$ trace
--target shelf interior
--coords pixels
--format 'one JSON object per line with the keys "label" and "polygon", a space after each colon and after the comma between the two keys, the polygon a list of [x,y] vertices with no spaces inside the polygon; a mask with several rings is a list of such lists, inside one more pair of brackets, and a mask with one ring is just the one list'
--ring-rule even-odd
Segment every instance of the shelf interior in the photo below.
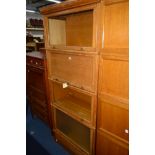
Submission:
{"label": "shelf interior", "polygon": [[55,108],[56,114],[56,126],[58,130],[59,130],[65,135],[74,143],[78,144],[81,148],[88,152],[90,152],[90,129],[76,121],[62,112],[56,109]]}
{"label": "shelf interior", "polygon": [[84,94],[80,92],[78,92],[70,88],[62,88],[62,85],[57,83],[53,82],[53,88],[54,100],[54,104],[63,110],[64,110],[69,113],[72,114],[77,117],[83,120],[91,121],[91,103],[92,97],[86,94]]}
{"label": "shelf interior", "polygon": [[90,11],[85,11],[77,13],[74,13],[66,15],[49,18],[49,41],[50,45],[55,45],[74,46],[92,46],[93,34],[93,10],[88,10]]}

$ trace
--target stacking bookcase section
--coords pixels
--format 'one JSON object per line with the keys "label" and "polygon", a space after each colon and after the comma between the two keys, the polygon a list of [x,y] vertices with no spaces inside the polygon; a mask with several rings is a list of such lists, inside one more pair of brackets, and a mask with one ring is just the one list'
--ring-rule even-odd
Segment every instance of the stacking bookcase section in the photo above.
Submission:
{"label": "stacking bookcase section", "polygon": [[97,82],[98,64],[97,66],[98,59],[98,55],[94,54],[90,54],[74,53],[75,54],[68,52],[62,52],[51,50],[52,51],[47,51],[48,64],[49,68],[48,73],[49,71],[49,79],[56,80],[58,80],[62,82],[66,82],[73,86],[82,89],[80,90],[84,90],[92,92],[96,92],[97,88]]}
{"label": "stacking bookcase section", "polygon": [[[81,155],[86,154],[92,154],[92,146],[91,146],[93,142],[94,130],[89,128],[70,117],[61,111],[57,109],[54,109],[54,118],[56,122],[55,125],[54,130],[57,136],[58,133],[58,140],[63,141],[64,145],[71,146],[70,150],[77,154]],[[65,144],[64,142],[65,140]]]}
{"label": "stacking bookcase section", "polygon": [[77,1],[66,1],[59,4],[41,8],[40,10],[44,17],[45,38],[45,42],[48,70],[48,76],[50,88],[50,95],[51,110],[53,118],[53,132],[56,139],[75,155],[93,155],[95,148],[95,138],[96,120],[97,98],[97,89],[98,69],[98,65],[99,49],[97,45],[99,44],[99,39],[100,35],[98,31],[100,21],[98,19],[100,14],[98,2],[101,0],[79,0]]}
{"label": "stacking bookcase section", "polygon": [[[81,90],[68,85],[67,83],[63,83],[55,81],[51,81],[51,85],[53,92],[52,102],[54,107],[62,111],[71,117],[75,119],[85,125],[93,128],[95,125],[95,121],[94,116],[96,112],[96,99],[94,94],[85,91],[81,91]],[[63,88],[64,86],[65,84],[67,87],[68,88]]]}
{"label": "stacking bookcase section", "polygon": [[44,20],[46,47],[48,49],[66,49],[75,50],[79,51],[80,50],[88,52],[96,52],[96,44],[98,36],[97,31],[98,24],[97,17],[98,19],[97,12],[97,8],[96,1],[92,1],[92,3],[91,1],[86,3],[90,3],[90,5],[82,6],[81,5],[79,8],[75,8],[71,5],[71,9],[65,10],[65,5],[68,7],[67,1],[62,7],[62,11],[58,11],[51,13],[50,9],[49,8],[46,12],[43,7],[42,11],[45,16]]}

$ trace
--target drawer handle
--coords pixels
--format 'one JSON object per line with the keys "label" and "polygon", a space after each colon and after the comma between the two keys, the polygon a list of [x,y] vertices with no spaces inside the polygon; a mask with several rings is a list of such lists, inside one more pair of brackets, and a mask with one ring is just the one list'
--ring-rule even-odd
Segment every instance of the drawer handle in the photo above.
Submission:
{"label": "drawer handle", "polygon": [[38,63],[39,62],[36,62],[36,66]]}
{"label": "drawer handle", "polygon": [[29,61],[32,63],[33,63],[33,60]]}
{"label": "drawer handle", "polygon": [[68,87],[68,83],[64,82],[66,83],[61,84],[63,85],[63,88],[67,88]]}
{"label": "drawer handle", "polygon": [[68,60],[72,60],[72,57],[68,57]]}
{"label": "drawer handle", "polygon": [[127,129],[125,129],[125,133],[128,134],[129,132],[129,130]]}

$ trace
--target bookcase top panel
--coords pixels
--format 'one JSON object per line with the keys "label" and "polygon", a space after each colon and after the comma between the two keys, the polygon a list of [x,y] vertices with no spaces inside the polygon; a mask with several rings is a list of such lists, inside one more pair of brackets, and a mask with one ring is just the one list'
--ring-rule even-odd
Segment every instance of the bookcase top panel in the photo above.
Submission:
{"label": "bookcase top panel", "polygon": [[82,6],[95,3],[100,2],[100,0],[69,0],[62,3],[53,5],[46,6],[41,8],[40,9],[41,14],[46,15],[52,13],[66,10]]}

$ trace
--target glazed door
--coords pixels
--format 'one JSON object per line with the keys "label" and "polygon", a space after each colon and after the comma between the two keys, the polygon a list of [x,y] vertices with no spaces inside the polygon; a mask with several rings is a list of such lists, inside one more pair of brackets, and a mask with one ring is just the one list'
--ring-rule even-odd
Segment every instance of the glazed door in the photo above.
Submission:
{"label": "glazed door", "polygon": [[69,54],[65,53],[63,54],[55,53],[52,51],[48,51],[48,58],[49,74],[49,78],[53,80],[58,80],[61,82],[68,82],[70,86],[71,85],[79,88],[82,89],[93,92],[96,92],[96,87],[97,79],[96,81],[97,75],[97,61],[98,57],[93,55],[77,54]]}

